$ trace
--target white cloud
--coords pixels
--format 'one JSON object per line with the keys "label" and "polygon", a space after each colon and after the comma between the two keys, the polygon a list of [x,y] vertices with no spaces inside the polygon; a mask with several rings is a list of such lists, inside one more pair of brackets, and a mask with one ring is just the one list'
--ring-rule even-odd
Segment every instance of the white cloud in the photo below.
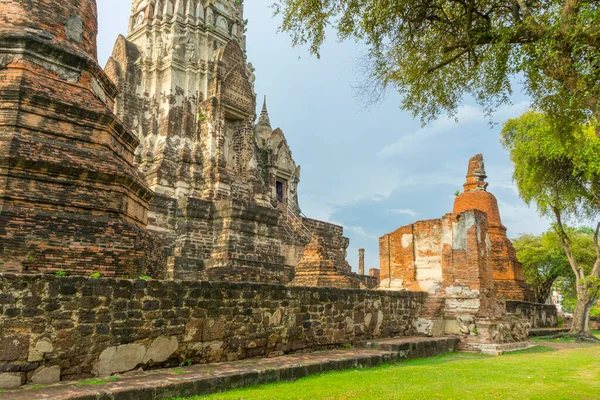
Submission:
{"label": "white cloud", "polygon": [[[485,122],[489,120],[483,108],[469,105],[464,105],[459,108],[455,118],[440,118],[429,125],[414,132],[403,135],[393,143],[386,145],[379,151],[378,156],[383,158],[387,158],[407,154],[413,154],[426,151],[429,144],[438,136],[444,133],[461,128],[468,124]],[[520,115],[530,107],[530,102],[521,102],[516,104],[503,106],[498,109],[494,114],[494,120],[503,120]]]}
{"label": "white cloud", "polygon": [[389,209],[385,212],[401,215],[408,215],[414,217],[416,217],[418,213],[416,211],[409,209]]}
{"label": "white cloud", "polygon": [[540,234],[549,228],[550,224],[548,220],[540,217],[535,207],[529,207],[520,201],[514,202],[510,202],[498,199],[499,209],[503,225],[507,227],[508,231],[507,234],[510,238],[514,238],[526,233]]}
{"label": "white cloud", "polygon": [[359,226],[344,226],[345,231],[349,231],[354,233],[360,236],[371,239],[375,239],[379,238],[375,235],[372,235],[366,232],[364,228]]}

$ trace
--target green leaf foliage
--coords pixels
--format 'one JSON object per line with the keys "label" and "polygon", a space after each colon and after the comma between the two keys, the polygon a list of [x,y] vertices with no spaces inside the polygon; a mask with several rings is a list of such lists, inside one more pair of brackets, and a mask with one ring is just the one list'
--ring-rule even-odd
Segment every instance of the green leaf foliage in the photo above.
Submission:
{"label": "green leaf foliage", "polygon": [[555,120],[537,112],[528,112],[520,117],[506,121],[502,131],[502,143],[509,152],[515,169],[513,176],[517,184],[521,198],[528,204],[534,203],[542,215],[554,215],[556,210],[564,217],[582,220],[589,220],[598,215],[600,208],[600,141],[591,125],[577,126],[560,126]]}
{"label": "green leaf foliage", "polygon": [[[555,229],[551,229],[540,235],[523,235],[512,241],[517,252],[517,258],[523,265],[525,279],[535,292],[536,302],[544,303],[551,293],[553,286],[558,279],[560,283],[561,292],[566,298],[575,293],[574,286],[575,282],[574,275]],[[593,231],[589,228],[566,228],[572,240],[573,253],[578,264],[583,267],[589,273],[596,260],[596,255],[593,242]]]}
{"label": "green leaf foliage", "polygon": [[[574,286],[577,300],[575,307],[571,333],[591,339],[589,328],[589,313],[600,287],[600,247],[597,240],[600,223],[596,220],[600,210],[600,138],[596,136],[593,124],[577,125],[564,125],[557,123],[556,119],[537,112],[529,112],[518,118],[510,120],[504,125],[502,132],[502,143],[509,151],[514,167],[514,177],[521,197],[529,204],[534,203],[542,215],[550,216],[554,223],[554,229],[567,258],[575,279]],[[579,234],[566,226],[566,220],[594,221],[595,229],[591,241],[589,229],[582,232],[588,243],[586,254],[591,254],[588,260],[578,259]]]}
{"label": "green leaf foliage", "polygon": [[374,86],[395,88],[402,95],[402,107],[421,117],[424,123],[444,112],[454,114],[466,94],[472,96],[491,113],[501,104],[509,102],[516,76],[523,78],[523,83],[535,106],[565,123],[576,125],[600,114],[600,8],[597,1],[587,0],[384,0],[277,0],[273,6],[276,15],[282,16],[281,30],[290,34],[294,45],[307,45],[318,57],[327,35],[334,32],[340,40],[351,39],[365,44],[368,53],[364,58],[370,81],[364,88],[370,92]]}

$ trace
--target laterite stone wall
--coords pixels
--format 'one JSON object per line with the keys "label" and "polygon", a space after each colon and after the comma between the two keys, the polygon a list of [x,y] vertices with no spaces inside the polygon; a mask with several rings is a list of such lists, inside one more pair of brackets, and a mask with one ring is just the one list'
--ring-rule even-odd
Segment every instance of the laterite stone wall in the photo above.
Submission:
{"label": "laterite stone wall", "polygon": [[22,384],[31,381],[35,383],[118,374],[141,367],[145,369],[178,366],[181,362],[207,363],[279,355],[292,352],[315,350],[354,343],[361,340],[414,334],[413,323],[425,299],[424,293],[293,287],[266,284],[128,280],[0,274],[0,381]]}
{"label": "laterite stone wall", "polygon": [[558,318],[556,306],[552,305],[526,302],[507,300],[506,303],[506,308],[507,312],[521,315],[528,319],[533,329],[540,328],[554,328],[558,327]]}

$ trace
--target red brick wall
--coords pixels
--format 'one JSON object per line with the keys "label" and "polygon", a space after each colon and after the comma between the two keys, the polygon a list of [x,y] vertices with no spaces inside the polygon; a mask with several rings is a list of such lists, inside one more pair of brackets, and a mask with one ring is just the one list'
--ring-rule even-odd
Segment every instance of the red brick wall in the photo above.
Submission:
{"label": "red brick wall", "polygon": [[[15,34],[23,34],[29,31],[38,32],[43,30],[45,38],[65,49],[85,55],[96,61],[97,57],[97,47],[96,42],[98,30],[96,0],[70,0],[66,1],[48,0],[0,0],[0,35],[8,33]],[[67,36],[67,32],[70,28],[69,24],[74,23],[68,21],[75,16],[81,18],[83,28],[81,41],[70,40]]]}

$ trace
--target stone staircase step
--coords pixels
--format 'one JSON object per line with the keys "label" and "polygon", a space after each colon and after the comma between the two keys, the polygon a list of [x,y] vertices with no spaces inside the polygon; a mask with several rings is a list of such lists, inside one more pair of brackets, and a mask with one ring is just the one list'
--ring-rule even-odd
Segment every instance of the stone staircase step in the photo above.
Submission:
{"label": "stone staircase step", "polygon": [[429,357],[434,355],[457,351],[460,340],[458,337],[434,337],[436,338],[424,337],[415,338],[413,337],[398,337],[400,338],[382,339],[362,342],[356,345],[363,348],[395,352],[406,352],[407,358],[412,358]]}
{"label": "stone staircase step", "polygon": [[185,367],[138,372],[124,375],[113,381],[105,378],[99,378],[92,384],[85,381],[65,382],[40,388],[27,386],[11,391],[2,392],[0,396],[1,400],[29,400],[34,399],[57,400],[149,400],[208,394],[261,384],[296,380],[303,377],[338,370],[374,367],[382,364],[409,359],[429,357],[454,351],[458,348],[459,338],[402,337],[398,338],[366,341],[353,348],[311,353],[294,354],[278,357],[258,359],[247,359],[233,362],[197,365]]}
{"label": "stone staircase step", "polygon": [[537,346],[536,344],[529,342],[515,342],[517,343],[496,344],[480,345],[479,349],[482,354],[497,356],[516,351],[528,349]]}

